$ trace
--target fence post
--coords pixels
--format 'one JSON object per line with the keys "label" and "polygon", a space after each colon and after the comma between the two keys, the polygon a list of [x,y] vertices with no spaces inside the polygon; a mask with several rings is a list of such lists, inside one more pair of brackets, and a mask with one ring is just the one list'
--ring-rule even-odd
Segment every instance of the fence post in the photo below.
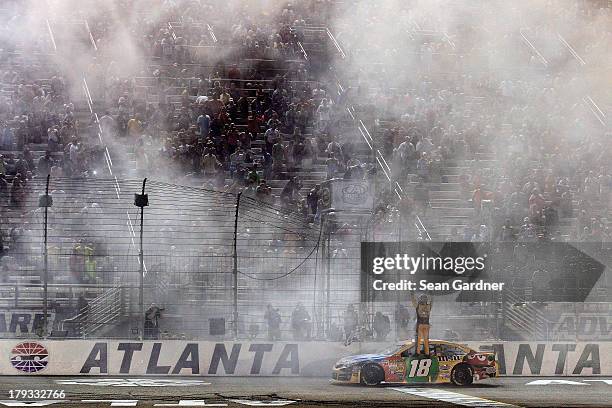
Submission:
{"label": "fence post", "polygon": [[325,316],[326,338],[330,339],[329,338],[331,331],[331,322],[332,318],[331,305],[331,228],[329,218],[329,214],[327,214],[325,218],[325,223],[324,227],[326,244],[324,253],[326,266],[325,265],[326,273],[326,286],[325,309],[326,313]]}
{"label": "fence post", "polygon": [[44,250],[43,257],[44,261],[43,282],[43,338],[47,339],[48,331],[48,259],[48,209],[52,204],[52,198],[49,194],[49,190],[50,174],[47,174],[46,181],[45,194],[39,197],[39,207],[44,207]]}
{"label": "fence post", "polygon": [[148,200],[148,195],[145,194],[145,187],[147,179],[146,177],[143,181],[141,194],[135,194],[135,198],[134,205],[140,208],[140,227],[139,271],[139,336],[140,340],[144,340],[145,321],[144,298],[144,264],[143,241],[144,208],[144,207],[149,205]]}
{"label": "fence post", "polygon": [[237,238],[238,220],[240,200],[242,192],[239,192],[237,195],[235,215],[234,226],[233,256],[233,277],[234,281],[233,290],[233,336],[235,340],[238,338],[238,266],[237,243]]}

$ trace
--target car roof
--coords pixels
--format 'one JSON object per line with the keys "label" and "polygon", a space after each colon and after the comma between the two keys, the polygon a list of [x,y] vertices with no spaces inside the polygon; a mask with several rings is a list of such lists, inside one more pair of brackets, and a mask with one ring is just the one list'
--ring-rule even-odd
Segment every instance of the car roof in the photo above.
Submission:
{"label": "car roof", "polygon": [[[471,350],[471,348],[464,344],[451,342],[450,341],[440,340],[431,339],[429,342],[431,344],[443,344],[458,347],[465,350]],[[398,346],[410,346],[414,344],[414,340],[406,340],[398,344]]]}

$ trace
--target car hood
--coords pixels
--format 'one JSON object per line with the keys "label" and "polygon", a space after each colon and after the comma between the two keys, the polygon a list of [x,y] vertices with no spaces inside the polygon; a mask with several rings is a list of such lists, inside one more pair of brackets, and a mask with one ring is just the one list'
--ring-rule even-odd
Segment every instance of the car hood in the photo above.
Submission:
{"label": "car hood", "polygon": [[363,362],[372,361],[377,361],[385,359],[387,356],[380,354],[360,354],[362,355],[357,355],[345,357],[339,360],[336,365],[349,365]]}

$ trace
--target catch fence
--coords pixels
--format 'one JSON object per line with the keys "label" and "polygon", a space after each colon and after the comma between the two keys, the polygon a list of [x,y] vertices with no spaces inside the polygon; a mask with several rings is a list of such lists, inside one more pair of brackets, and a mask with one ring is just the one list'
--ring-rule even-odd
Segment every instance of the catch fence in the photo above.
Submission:
{"label": "catch fence", "polygon": [[[0,195],[0,230],[3,246],[0,262],[0,336],[12,338],[138,338],[290,340],[368,340],[376,337],[374,319],[378,311],[389,318],[389,333],[378,340],[413,337],[414,312],[406,295],[399,293],[392,302],[360,303],[360,245],[362,241],[411,241],[423,238],[413,220],[403,220],[396,210],[383,215],[324,212],[314,222],[296,211],[260,201],[246,193],[240,195],[155,181],[104,179],[33,179],[26,181],[12,179],[12,188]],[[486,302],[457,302],[452,295],[437,298],[432,320],[432,337],[468,340],[498,340],[523,335],[540,340],[609,339],[610,295],[606,272],[593,288],[584,304],[537,301],[540,290],[529,269],[524,273],[503,270],[498,273],[516,275],[510,292]],[[605,264],[609,258],[609,246],[603,245],[594,256]],[[272,316],[277,316],[278,329],[270,330]]]}
{"label": "catch fence", "polygon": [[[25,182],[13,180],[16,185],[2,200],[2,232],[5,244],[2,260],[4,288],[0,300],[4,309],[14,311],[22,306],[28,310],[47,309],[54,317],[46,330],[40,330],[36,335],[66,337],[109,337],[136,338],[144,336],[145,314],[153,306],[161,309],[155,336],[174,338],[218,338],[267,336],[266,305],[271,305],[281,316],[281,338],[289,339],[295,331],[291,316],[298,304],[303,305],[302,316],[308,315],[309,327],[302,335],[325,337],[329,329],[331,316],[340,316],[347,303],[358,301],[358,246],[342,251],[342,268],[322,260],[334,256],[331,244],[337,241],[324,215],[322,223],[314,224],[290,209],[277,207],[248,196],[149,181],[143,191],[144,180],[77,179],[51,179],[35,179]],[[19,299],[19,289],[29,295],[27,303]],[[12,333],[20,337],[29,333]],[[46,190],[50,199],[44,199]]]}

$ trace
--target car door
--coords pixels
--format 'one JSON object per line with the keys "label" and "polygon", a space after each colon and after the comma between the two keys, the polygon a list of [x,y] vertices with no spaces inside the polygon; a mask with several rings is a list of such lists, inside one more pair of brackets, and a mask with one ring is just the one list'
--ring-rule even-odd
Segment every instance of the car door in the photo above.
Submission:
{"label": "car door", "polygon": [[419,355],[414,357],[414,347],[409,348],[400,353],[405,363],[404,382],[409,383],[421,383],[436,382],[437,380],[439,369],[439,361],[435,354],[434,344],[430,344],[430,351],[429,356]]}

